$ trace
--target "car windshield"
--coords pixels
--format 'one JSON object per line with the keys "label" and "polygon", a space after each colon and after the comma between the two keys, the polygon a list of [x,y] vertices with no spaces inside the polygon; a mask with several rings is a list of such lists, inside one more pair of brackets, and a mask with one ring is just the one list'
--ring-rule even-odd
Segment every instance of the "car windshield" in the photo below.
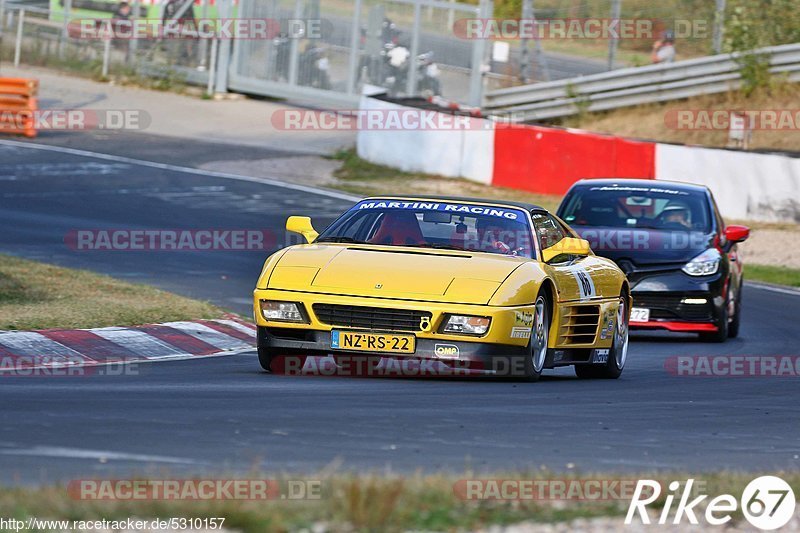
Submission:
{"label": "car windshield", "polygon": [[707,198],[704,193],[656,186],[649,187],[601,186],[576,188],[569,196],[559,214],[562,219],[572,226],[580,226],[640,228],[674,231],[692,231],[709,232],[711,225]]}
{"label": "car windshield", "polygon": [[357,204],[336,221],[321,234],[316,242],[356,243],[484,252],[532,258],[531,233],[527,215],[523,210],[506,207],[448,202],[434,202],[383,200],[367,200]]}

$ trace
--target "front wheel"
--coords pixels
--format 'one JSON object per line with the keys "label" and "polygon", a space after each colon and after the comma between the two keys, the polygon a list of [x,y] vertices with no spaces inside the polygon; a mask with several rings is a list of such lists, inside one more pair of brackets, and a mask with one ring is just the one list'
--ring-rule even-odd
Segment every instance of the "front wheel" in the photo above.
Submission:
{"label": "front wheel", "polygon": [[[705,342],[718,343],[725,342],[729,336],[729,321],[730,313],[729,309],[730,301],[730,296],[729,296],[722,307],[718,318],[714,323],[718,329],[714,332],[700,333],[700,339]],[[737,335],[738,333],[738,324],[737,326]]]}
{"label": "front wheel", "polygon": [[734,302],[733,305],[729,305],[729,313],[732,312],[732,316],[729,320],[728,329],[728,338],[735,338],[739,335],[741,316],[742,303],[741,284],[740,287],[734,298],[732,289],[729,298]]}
{"label": "front wheel", "polygon": [[549,340],[549,333],[551,324],[550,307],[546,296],[540,293],[535,303],[535,313],[529,345],[529,353],[524,362],[523,373],[523,379],[530,382],[538,381],[544,367],[547,355]]}
{"label": "front wheel", "polygon": [[593,364],[575,365],[575,372],[578,377],[584,379],[616,379],[620,377],[624,368],[626,362],[629,342],[629,320],[627,308],[627,298],[624,296],[620,296],[616,317],[615,331],[608,357],[605,364]]}

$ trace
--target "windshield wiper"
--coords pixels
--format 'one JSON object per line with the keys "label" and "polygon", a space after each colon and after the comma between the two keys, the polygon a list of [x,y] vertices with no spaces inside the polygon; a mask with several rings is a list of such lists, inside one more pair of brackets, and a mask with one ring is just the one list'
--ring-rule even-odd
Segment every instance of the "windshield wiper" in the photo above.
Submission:
{"label": "windshield wiper", "polygon": [[336,236],[332,236],[330,237],[325,237],[317,239],[315,242],[319,243],[322,242],[338,243],[361,244],[371,244],[367,242],[355,239],[350,237]]}

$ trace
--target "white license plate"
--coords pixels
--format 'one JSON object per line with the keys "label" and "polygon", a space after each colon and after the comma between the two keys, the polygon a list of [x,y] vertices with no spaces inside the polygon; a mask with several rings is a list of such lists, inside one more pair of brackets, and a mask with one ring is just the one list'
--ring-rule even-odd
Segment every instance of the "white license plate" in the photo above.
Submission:
{"label": "white license plate", "polygon": [[632,323],[639,322],[637,323],[645,322],[649,322],[650,310],[646,308],[637,308],[635,307],[631,309],[630,322]]}

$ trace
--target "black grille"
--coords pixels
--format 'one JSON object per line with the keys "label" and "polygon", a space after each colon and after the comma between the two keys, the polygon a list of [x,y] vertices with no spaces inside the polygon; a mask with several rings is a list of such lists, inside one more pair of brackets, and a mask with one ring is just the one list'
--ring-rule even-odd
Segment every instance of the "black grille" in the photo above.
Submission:
{"label": "black grille", "polygon": [[426,311],[365,307],[358,306],[327,304],[313,304],[312,308],[318,319],[328,325],[386,331],[421,331],[420,322],[423,317],[432,318],[432,313]]}
{"label": "black grille", "polygon": [[638,295],[634,293],[633,297],[634,307],[641,307],[650,309],[650,319],[674,320],[676,319],[690,321],[709,321],[713,319],[712,313],[713,309],[709,296],[704,295],[697,297],[705,297],[708,301],[704,304],[685,304],[680,302],[685,298],[691,298],[696,296],[683,294],[678,295],[658,294]]}

